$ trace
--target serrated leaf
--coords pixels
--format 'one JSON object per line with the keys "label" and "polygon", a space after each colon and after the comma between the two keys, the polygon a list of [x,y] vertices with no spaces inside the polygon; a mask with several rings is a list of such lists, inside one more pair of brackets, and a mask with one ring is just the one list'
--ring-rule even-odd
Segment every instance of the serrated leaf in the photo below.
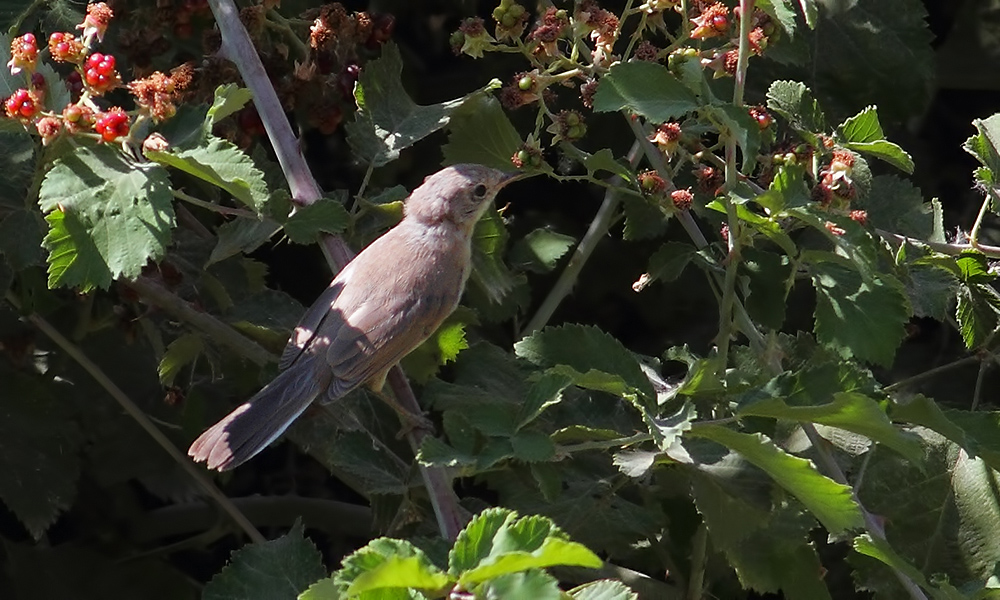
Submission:
{"label": "serrated leaf", "polygon": [[497,100],[491,96],[483,94],[469,99],[452,114],[448,126],[449,132],[448,141],[442,148],[445,164],[476,163],[507,171],[514,169],[511,160],[522,144],[522,139]]}
{"label": "serrated leaf", "polygon": [[570,590],[569,595],[575,600],[638,600],[638,595],[622,582],[611,580],[597,580],[579,586]]}
{"label": "serrated leaf", "polygon": [[532,231],[514,245],[510,253],[510,260],[513,266],[526,270],[542,273],[553,270],[561,259],[576,242],[575,238],[542,228],[538,228]]}
{"label": "serrated leaf", "polygon": [[283,227],[285,233],[293,243],[304,244],[315,243],[323,233],[338,234],[345,230],[350,223],[351,217],[343,204],[342,199],[320,198],[311,205],[299,208],[288,218]]}
{"label": "serrated leaf", "polygon": [[898,281],[888,275],[880,274],[866,280],[859,272],[834,255],[826,253],[811,253],[808,267],[817,295],[815,314],[815,329],[818,340],[834,348],[845,358],[850,356],[888,366],[892,363],[896,351],[905,336],[905,325],[910,315],[910,309]]}
{"label": "serrated leaf", "polygon": [[158,372],[161,383],[165,386],[172,386],[177,375],[184,366],[193,362],[202,352],[205,347],[201,335],[194,333],[186,333],[171,342],[160,361],[158,368]]}
{"label": "serrated leaf", "polygon": [[783,165],[777,169],[776,173],[766,192],[757,196],[754,200],[757,204],[768,210],[769,214],[779,213],[787,208],[793,208],[806,205],[811,201],[810,193],[804,179],[804,167],[797,165]]}
{"label": "serrated leaf", "polygon": [[540,547],[530,552],[525,551],[509,550],[501,554],[490,556],[492,560],[484,561],[478,566],[463,573],[459,578],[459,584],[464,585],[475,584],[505,575],[536,569],[541,569],[554,566],[575,566],[591,568],[599,568],[604,564],[598,556],[581,544],[556,537],[547,537]]}
{"label": "serrated leaf", "polygon": [[603,148],[592,154],[583,151],[571,144],[564,143],[559,146],[567,155],[581,162],[587,170],[590,177],[597,177],[599,172],[605,172],[617,175],[626,181],[631,181],[634,177],[633,171],[621,160],[615,158],[611,150],[607,148]]}
{"label": "serrated leaf", "polygon": [[559,586],[559,581],[544,571],[538,570],[530,570],[521,572],[505,574],[489,580],[477,587],[477,591],[485,598],[530,598],[534,600],[562,600],[565,596]]}
{"label": "serrated leaf", "polygon": [[782,29],[786,32],[789,37],[794,37],[798,24],[796,16],[796,8],[797,4],[796,0],[758,0],[758,7],[781,25]]}
{"label": "serrated leaf", "polygon": [[0,378],[4,382],[0,389],[0,472],[5,473],[0,479],[0,499],[23,524],[32,537],[38,540],[62,512],[70,507],[75,495],[80,472],[80,451],[83,440],[78,425],[64,402],[56,401],[52,396],[52,382],[12,370],[0,362]]}
{"label": "serrated leaf", "polygon": [[782,116],[795,128],[803,132],[812,133],[823,133],[826,129],[825,117],[818,103],[813,97],[810,89],[801,83],[792,81],[775,81],[770,86],[767,93],[767,107]]}
{"label": "serrated leaf", "polygon": [[740,266],[742,271],[748,275],[749,281],[748,285],[749,291],[745,303],[747,311],[753,320],[773,329],[779,329],[784,322],[787,296],[791,286],[791,279],[794,275],[794,268],[787,256],[748,247],[743,250],[743,261]]}
{"label": "serrated leaf", "polygon": [[991,285],[974,283],[960,286],[958,291],[955,317],[958,322],[963,341],[968,349],[975,349],[990,339],[1000,324],[1000,294]]}
{"label": "serrated leaf", "polygon": [[206,126],[209,131],[212,126],[228,116],[241,110],[253,97],[252,92],[248,89],[240,87],[232,83],[219,86],[215,89],[213,103],[206,113]]}
{"label": "serrated leaf", "polygon": [[747,174],[752,172],[756,163],[761,143],[761,132],[759,124],[744,108],[735,106],[731,104],[720,104],[701,108],[700,112],[706,115],[719,127],[720,135],[734,138],[742,153],[741,172]]}
{"label": "serrated leaf", "polygon": [[622,204],[625,220],[623,235],[623,239],[630,241],[649,239],[660,236],[665,232],[670,216],[666,215],[652,199],[628,194],[621,194]]}
{"label": "serrated leaf", "polygon": [[896,264],[915,316],[928,316],[944,322],[954,299],[958,286],[958,277],[959,271],[955,259],[949,256],[936,253],[925,246],[902,243],[896,254]]}
{"label": "serrated leaf", "polygon": [[907,173],[912,174],[914,166],[912,159],[904,150],[897,145],[886,140],[885,136],[878,118],[877,109],[873,106],[869,106],[860,113],[848,119],[837,128],[839,141],[847,148],[875,156],[893,165]]}
{"label": "serrated leaf", "polygon": [[636,358],[616,339],[594,327],[569,324],[558,327],[548,327],[516,343],[515,350],[516,355],[542,367],[565,365],[582,374],[593,371],[621,378],[631,393],[638,393],[650,399],[656,398],[651,382],[643,373]]}
{"label": "serrated leaf", "polygon": [[923,240],[931,240],[935,233],[935,206],[931,203],[925,203],[919,189],[913,186],[911,182],[892,175],[882,175],[873,177],[869,194],[858,199],[854,207],[867,211],[867,220],[874,227]]}
{"label": "serrated leaf", "polygon": [[972,121],[978,133],[969,138],[962,147],[975,157],[986,167],[990,170],[994,181],[1000,174],[1000,114],[996,114],[986,119]]}
{"label": "serrated leaf", "polygon": [[472,260],[473,270],[471,278],[473,284],[483,292],[491,303],[499,304],[507,298],[515,287],[517,282],[514,275],[503,260],[503,256],[509,236],[503,221],[497,212],[490,210],[477,223],[473,232],[472,247]]}
{"label": "serrated leaf", "polygon": [[694,94],[662,65],[643,61],[615,64],[602,79],[592,101],[595,112],[612,112],[626,109],[644,117],[657,124],[675,119],[698,108],[700,103]]}
{"label": "serrated leaf", "polygon": [[738,415],[766,417],[816,423],[839,428],[858,433],[891,448],[915,463],[919,463],[923,457],[923,451],[918,439],[908,435],[893,426],[885,412],[875,400],[861,394],[841,392],[834,394],[832,402],[820,405],[802,406],[792,406],[779,398],[769,398],[741,406]]}
{"label": "serrated leaf", "polygon": [[204,266],[207,267],[225,260],[240,253],[249,254],[266,242],[276,233],[281,230],[281,226],[273,220],[265,219],[238,218],[221,225],[217,230],[217,242]]}
{"label": "serrated leaf", "polygon": [[57,160],[42,182],[39,194],[39,203],[51,228],[43,244],[49,251],[49,286],[76,286],[85,290],[95,287],[108,288],[113,277],[135,278],[149,259],[155,260],[162,256],[170,239],[175,220],[168,178],[165,170],[156,164],[130,163],[116,150],[104,145],[96,147],[79,147],[71,154]]}
{"label": "serrated leaf", "polygon": [[835,482],[819,473],[809,461],[789,455],[775,446],[772,441],[760,434],[745,434],[715,425],[695,424],[689,435],[713,440],[739,453],[747,460],[766,472],[780,485],[798,498],[832,534],[862,526],[862,516],[858,505],[854,502],[850,487]]}
{"label": "serrated leaf", "polygon": [[409,590],[424,590],[437,591],[443,589],[451,583],[451,578],[434,566],[426,556],[421,553],[418,555],[405,557],[394,555],[387,556],[383,562],[373,567],[368,567],[366,571],[358,575],[347,590],[346,594],[353,597],[367,593],[398,588]]}
{"label": "serrated leaf", "polygon": [[353,150],[363,159],[375,167],[384,165],[398,158],[400,151],[446,125],[452,112],[468,100],[492,88],[493,84],[464,97],[428,106],[419,106],[410,99],[404,88],[400,77],[403,65],[397,45],[390,43],[383,46],[381,57],[366,64],[359,77],[354,93],[358,108],[355,120],[346,124],[348,140]]}
{"label": "serrated leaf", "polygon": [[255,165],[252,159],[230,142],[210,135],[205,142],[195,147],[162,151],[145,151],[145,157],[163,165],[176,168],[224,190],[245,205],[258,212],[263,209],[269,197],[263,174]]}
{"label": "serrated leaf", "polygon": [[275,540],[246,546],[233,553],[227,566],[206,585],[202,596],[203,600],[229,600],[239,598],[246,600],[275,600],[288,599],[293,600],[313,583],[327,575],[322,563],[322,557],[312,542],[304,538],[302,524],[298,522],[289,533]]}
{"label": "serrated leaf", "polygon": [[644,288],[654,281],[660,280],[667,282],[676,280],[681,274],[686,266],[693,259],[697,252],[696,248],[692,245],[679,242],[666,242],[655,252],[650,257],[646,275],[641,280],[641,285],[640,289]]}

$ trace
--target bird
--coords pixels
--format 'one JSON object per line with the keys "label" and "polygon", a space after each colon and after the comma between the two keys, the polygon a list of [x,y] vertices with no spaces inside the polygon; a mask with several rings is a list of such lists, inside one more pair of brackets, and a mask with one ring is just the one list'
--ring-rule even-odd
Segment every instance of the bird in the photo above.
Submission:
{"label": "bird", "polygon": [[455,164],[430,175],[405,200],[402,221],[365,248],[338,273],[297,324],[280,359],[278,376],[196,439],[187,452],[196,462],[205,462],[208,468],[226,471],[246,462],[279,437],[313,401],[330,402],[365,384],[377,391],[383,387],[388,370],[433,334],[457,306],[471,271],[471,243],[474,227],[503,187],[520,175],[476,164]]}

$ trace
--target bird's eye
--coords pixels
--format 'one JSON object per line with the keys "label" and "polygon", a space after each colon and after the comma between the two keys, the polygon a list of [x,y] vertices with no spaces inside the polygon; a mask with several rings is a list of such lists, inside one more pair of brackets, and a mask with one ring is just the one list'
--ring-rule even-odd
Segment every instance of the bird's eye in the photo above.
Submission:
{"label": "bird's eye", "polygon": [[473,190],[473,194],[477,197],[481,198],[485,196],[487,192],[487,187],[483,184],[478,184]]}

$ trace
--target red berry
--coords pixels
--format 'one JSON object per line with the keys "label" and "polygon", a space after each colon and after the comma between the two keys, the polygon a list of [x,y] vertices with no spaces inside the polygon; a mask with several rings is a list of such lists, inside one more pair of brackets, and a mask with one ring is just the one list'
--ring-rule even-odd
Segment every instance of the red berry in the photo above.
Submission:
{"label": "red berry", "polygon": [[55,32],[50,35],[50,43],[53,42],[57,42],[57,43],[63,40],[64,36],[65,35],[61,32]]}
{"label": "red berry", "polygon": [[21,39],[25,42],[32,45],[36,45],[36,40],[35,36],[31,33],[27,33],[23,35]]}
{"label": "red berry", "polygon": [[727,30],[729,26],[728,18],[724,15],[716,15],[712,17],[711,25],[716,31],[723,32]]}
{"label": "red berry", "polygon": [[38,112],[39,108],[34,98],[28,90],[22,88],[14,92],[5,102],[5,108],[8,116],[12,118],[22,117],[25,118],[31,118]]}

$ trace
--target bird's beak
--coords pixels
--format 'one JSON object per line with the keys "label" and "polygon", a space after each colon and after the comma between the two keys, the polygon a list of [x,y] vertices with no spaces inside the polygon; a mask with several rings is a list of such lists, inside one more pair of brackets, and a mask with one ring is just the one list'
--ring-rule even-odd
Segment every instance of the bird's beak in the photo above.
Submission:
{"label": "bird's beak", "polygon": [[500,180],[498,187],[503,187],[513,182],[528,178],[533,174],[519,171],[514,172],[506,172]]}

